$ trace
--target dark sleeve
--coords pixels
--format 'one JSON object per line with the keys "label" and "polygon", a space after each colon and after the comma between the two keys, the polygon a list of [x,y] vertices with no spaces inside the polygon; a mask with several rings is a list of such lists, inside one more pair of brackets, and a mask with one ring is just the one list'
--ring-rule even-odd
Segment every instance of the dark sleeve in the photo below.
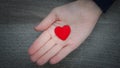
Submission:
{"label": "dark sleeve", "polygon": [[101,9],[104,13],[106,12],[113,3],[115,0],[93,0]]}

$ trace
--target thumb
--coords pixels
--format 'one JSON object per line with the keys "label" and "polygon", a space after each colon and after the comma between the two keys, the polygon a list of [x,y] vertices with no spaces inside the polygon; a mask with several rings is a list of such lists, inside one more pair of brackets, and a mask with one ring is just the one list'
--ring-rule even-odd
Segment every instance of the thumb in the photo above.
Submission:
{"label": "thumb", "polygon": [[41,31],[46,30],[50,25],[51,27],[51,23],[52,25],[56,20],[56,14],[53,12],[51,12],[42,22],[35,27],[36,32],[37,31]]}

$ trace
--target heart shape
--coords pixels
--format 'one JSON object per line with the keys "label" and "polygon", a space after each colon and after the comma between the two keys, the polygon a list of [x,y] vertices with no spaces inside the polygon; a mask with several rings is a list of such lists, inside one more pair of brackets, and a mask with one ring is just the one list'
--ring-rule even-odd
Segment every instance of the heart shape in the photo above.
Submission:
{"label": "heart shape", "polygon": [[58,26],[55,28],[55,32],[56,36],[57,36],[62,40],[66,40],[69,35],[71,31],[70,26],[69,25],[65,25],[62,27]]}

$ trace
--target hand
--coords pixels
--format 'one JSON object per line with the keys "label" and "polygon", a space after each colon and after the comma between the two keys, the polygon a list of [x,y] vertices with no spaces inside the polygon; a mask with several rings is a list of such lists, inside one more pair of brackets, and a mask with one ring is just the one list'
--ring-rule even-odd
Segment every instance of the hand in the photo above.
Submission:
{"label": "hand", "polygon": [[[59,62],[64,58],[70,53],[78,47],[88,36],[92,31],[98,19],[102,12],[101,11],[98,7],[93,1],[89,0],[82,0],[80,1],[76,1],[66,5],[58,7],[54,9],[53,10],[37,27],[34,28],[38,31],[45,31],[40,35],[41,36],[37,38],[29,49],[28,51],[30,55],[32,61],[37,63],[38,65],[42,65],[49,61],[51,64],[55,64]],[[68,38],[64,41],[58,38],[55,34],[54,30],[56,26],[63,26],[67,24],[71,27],[71,32]]]}

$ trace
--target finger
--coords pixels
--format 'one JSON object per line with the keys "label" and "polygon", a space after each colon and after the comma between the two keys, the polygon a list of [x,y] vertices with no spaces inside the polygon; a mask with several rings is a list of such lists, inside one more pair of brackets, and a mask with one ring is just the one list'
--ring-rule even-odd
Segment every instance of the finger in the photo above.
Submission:
{"label": "finger", "polygon": [[44,45],[51,37],[49,33],[47,32],[49,31],[46,31],[44,32],[36,39],[32,45],[28,50],[28,52],[31,56],[32,55]]}
{"label": "finger", "polygon": [[42,65],[48,62],[50,58],[51,58],[59,52],[63,47],[63,45],[60,45],[58,44],[56,45],[49,51],[38,60],[37,63],[38,65]]}
{"label": "finger", "polygon": [[55,45],[55,43],[52,39],[46,43],[42,48],[41,46],[41,49],[36,52],[32,57],[31,55],[31,59],[34,63],[35,62],[43,55]]}
{"label": "finger", "polygon": [[54,12],[52,11],[41,23],[37,26],[35,28],[36,31],[42,31],[46,29],[50,26],[52,26],[50,25],[56,21],[56,16]]}
{"label": "finger", "polygon": [[59,62],[64,58],[76,48],[71,45],[68,45],[62,49],[61,50],[59,53],[52,58],[51,57],[50,64],[55,64]]}

